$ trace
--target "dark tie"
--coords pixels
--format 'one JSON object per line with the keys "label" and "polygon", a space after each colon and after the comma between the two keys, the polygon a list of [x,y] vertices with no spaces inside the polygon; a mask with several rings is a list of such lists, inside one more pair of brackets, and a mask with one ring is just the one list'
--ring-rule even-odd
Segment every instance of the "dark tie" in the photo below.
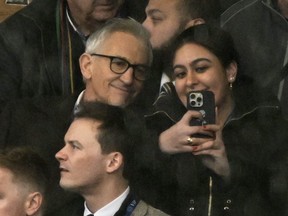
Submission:
{"label": "dark tie", "polygon": [[88,214],[90,215],[86,215],[89,216],[94,216],[94,214]]}

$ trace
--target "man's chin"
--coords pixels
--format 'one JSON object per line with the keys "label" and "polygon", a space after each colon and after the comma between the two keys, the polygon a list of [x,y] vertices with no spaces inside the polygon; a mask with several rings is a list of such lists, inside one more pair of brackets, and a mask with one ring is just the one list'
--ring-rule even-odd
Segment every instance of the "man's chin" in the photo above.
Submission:
{"label": "man's chin", "polygon": [[66,181],[60,180],[60,183],[59,184],[61,188],[67,191],[76,192],[77,190],[75,186],[75,185],[72,184]]}
{"label": "man's chin", "polygon": [[102,10],[95,10],[93,13],[93,20],[96,20],[98,22],[105,22],[110,19],[116,16],[116,14],[117,14],[115,10],[107,10],[109,9],[105,10],[104,9]]}
{"label": "man's chin", "polygon": [[124,101],[110,101],[109,104],[113,106],[121,107],[125,107],[129,105],[130,103],[130,101],[122,100]]}

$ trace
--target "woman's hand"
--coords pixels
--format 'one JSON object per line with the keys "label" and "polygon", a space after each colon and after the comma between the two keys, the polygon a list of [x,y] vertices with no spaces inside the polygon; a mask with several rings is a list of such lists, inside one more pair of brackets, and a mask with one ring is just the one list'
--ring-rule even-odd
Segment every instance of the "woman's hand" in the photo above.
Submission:
{"label": "woman's hand", "polygon": [[[162,152],[169,154],[175,154],[179,153],[190,152],[201,159],[202,163],[216,174],[222,177],[224,180],[229,181],[230,177],[230,169],[225,149],[225,146],[222,139],[222,128],[218,125],[191,126],[190,127],[189,123],[192,118],[202,118],[201,113],[194,111],[187,111],[180,121],[165,131],[160,134],[159,141],[159,146]],[[195,134],[205,134],[211,137],[204,138],[196,137]],[[188,140],[189,137],[191,137],[190,142]]]}
{"label": "woman's hand", "polygon": [[198,142],[198,138],[195,138],[195,144],[194,148],[192,152],[193,154],[201,157],[201,160],[204,165],[210,169],[216,174],[222,177],[224,180],[229,181],[230,179],[230,169],[226,153],[225,146],[222,139],[222,130],[219,125],[206,125],[204,130],[213,131],[214,131],[216,135],[214,140],[204,141],[203,140]]}
{"label": "woman's hand", "polygon": [[[193,134],[200,133],[209,135],[212,137],[214,136],[213,132],[206,130],[201,126],[190,126],[189,123],[192,118],[202,118],[202,116],[200,112],[194,111],[187,111],[180,121],[165,131],[160,134],[159,141],[159,146],[162,152],[170,154],[182,153],[187,152],[191,152],[195,149],[194,143],[189,143],[187,139],[192,136],[193,138]],[[214,139],[212,138],[197,138],[198,142],[202,142]]]}

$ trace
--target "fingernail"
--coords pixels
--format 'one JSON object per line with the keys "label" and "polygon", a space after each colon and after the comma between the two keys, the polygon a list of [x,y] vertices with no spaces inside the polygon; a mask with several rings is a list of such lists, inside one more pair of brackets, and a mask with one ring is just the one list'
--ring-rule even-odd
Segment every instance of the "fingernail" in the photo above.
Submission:
{"label": "fingernail", "polygon": [[193,146],[192,149],[192,151],[195,151],[199,148],[197,146]]}

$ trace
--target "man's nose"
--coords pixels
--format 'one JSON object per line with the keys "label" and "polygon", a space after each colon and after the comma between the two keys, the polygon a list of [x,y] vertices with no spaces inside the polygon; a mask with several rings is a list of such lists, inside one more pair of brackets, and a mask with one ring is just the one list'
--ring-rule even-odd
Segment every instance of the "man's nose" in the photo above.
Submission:
{"label": "man's nose", "polygon": [[134,79],[134,69],[131,67],[129,67],[120,77],[121,80],[127,85],[131,85],[133,83]]}
{"label": "man's nose", "polygon": [[58,161],[65,160],[67,159],[67,157],[65,153],[64,155],[63,148],[55,154],[55,157]]}

